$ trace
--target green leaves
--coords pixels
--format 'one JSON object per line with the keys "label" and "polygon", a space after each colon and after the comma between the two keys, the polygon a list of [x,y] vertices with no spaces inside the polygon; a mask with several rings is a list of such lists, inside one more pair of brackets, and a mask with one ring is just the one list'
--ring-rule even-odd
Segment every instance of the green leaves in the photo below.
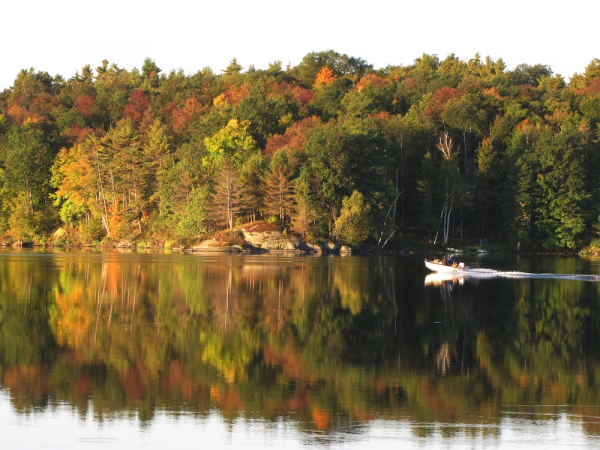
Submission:
{"label": "green leaves", "polygon": [[340,236],[347,242],[355,247],[368,238],[371,224],[369,207],[365,202],[363,195],[359,192],[355,190],[350,197],[344,197],[342,201],[342,208],[339,216],[335,223],[335,233]]}

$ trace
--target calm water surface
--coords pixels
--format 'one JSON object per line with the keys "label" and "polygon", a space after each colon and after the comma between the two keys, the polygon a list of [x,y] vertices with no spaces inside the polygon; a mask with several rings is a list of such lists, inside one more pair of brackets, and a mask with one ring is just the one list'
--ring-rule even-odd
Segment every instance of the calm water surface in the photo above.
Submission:
{"label": "calm water surface", "polygon": [[[3,448],[94,447],[194,448],[209,444],[214,448],[278,447],[371,448],[375,445],[398,448],[598,448],[600,440],[600,282],[530,277],[442,280],[429,277],[420,257],[333,257],[161,254],[78,251],[49,253],[32,250],[0,252],[0,440]],[[600,275],[600,260],[573,258],[466,257],[468,264],[500,270],[539,273]]]}

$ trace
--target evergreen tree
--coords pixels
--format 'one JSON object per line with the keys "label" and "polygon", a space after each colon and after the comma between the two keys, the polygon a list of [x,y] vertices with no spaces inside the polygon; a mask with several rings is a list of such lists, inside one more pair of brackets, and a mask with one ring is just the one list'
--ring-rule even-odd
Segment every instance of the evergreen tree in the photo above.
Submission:
{"label": "evergreen tree", "polygon": [[243,211],[244,203],[244,190],[239,173],[233,164],[229,162],[225,162],[216,176],[214,187],[214,192],[211,197],[210,207],[212,219],[218,224],[225,224],[231,231],[235,223],[235,218]]}
{"label": "evergreen tree", "polygon": [[292,185],[290,179],[291,173],[291,169],[287,155],[284,150],[279,150],[273,157],[270,167],[269,173],[265,181],[265,203],[267,212],[272,215],[278,218],[280,224],[284,226],[292,212]]}

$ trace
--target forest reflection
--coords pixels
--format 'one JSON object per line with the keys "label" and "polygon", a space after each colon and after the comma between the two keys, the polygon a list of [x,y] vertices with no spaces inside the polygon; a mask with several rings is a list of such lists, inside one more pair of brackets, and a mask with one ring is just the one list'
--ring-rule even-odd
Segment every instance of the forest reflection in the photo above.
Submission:
{"label": "forest reflection", "polygon": [[84,417],[91,411],[98,422],[124,413],[149,422],[158,410],[202,414],[217,410],[228,421],[239,417],[272,420],[288,418],[307,431],[327,432],[360,427],[376,418],[414,422],[413,433],[425,436],[431,431],[430,423],[456,424],[443,432],[495,436],[508,407],[545,421],[553,419],[531,406],[558,405],[589,434],[600,435],[599,406],[598,378],[600,374],[598,284],[564,280],[483,280],[453,285],[424,286],[425,271],[413,261],[390,258],[285,258],[238,256],[213,257],[149,255],[120,255],[112,254],[8,255],[0,261],[0,381],[18,412],[25,414],[65,402]]}

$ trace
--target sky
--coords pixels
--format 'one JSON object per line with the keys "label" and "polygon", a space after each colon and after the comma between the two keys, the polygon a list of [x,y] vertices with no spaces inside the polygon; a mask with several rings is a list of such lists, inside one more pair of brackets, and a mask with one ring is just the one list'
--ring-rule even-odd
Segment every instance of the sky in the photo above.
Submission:
{"label": "sky", "polygon": [[234,56],[245,69],[250,65],[263,70],[271,62],[296,65],[310,52],[330,49],[363,59],[377,68],[393,65],[409,65],[424,53],[435,54],[441,59],[452,53],[465,61],[477,54],[503,60],[510,70],[519,64],[545,64],[568,81],[574,73],[582,73],[593,58],[600,58],[600,36],[597,23],[600,11],[600,0],[506,0],[498,1],[476,0],[304,0],[300,3],[271,0],[194,0],[104,0],[96,3],[71,0],[2,0],[1,6],[0,91],[11,87],[19,71],[30,67],[69,79],[87,63],[94,69],[105,59],[124,69],[141,68],[146,57],[151,57],[164,73],[180,69],[189,75],[207,66],[217,73],[225,69]]}

